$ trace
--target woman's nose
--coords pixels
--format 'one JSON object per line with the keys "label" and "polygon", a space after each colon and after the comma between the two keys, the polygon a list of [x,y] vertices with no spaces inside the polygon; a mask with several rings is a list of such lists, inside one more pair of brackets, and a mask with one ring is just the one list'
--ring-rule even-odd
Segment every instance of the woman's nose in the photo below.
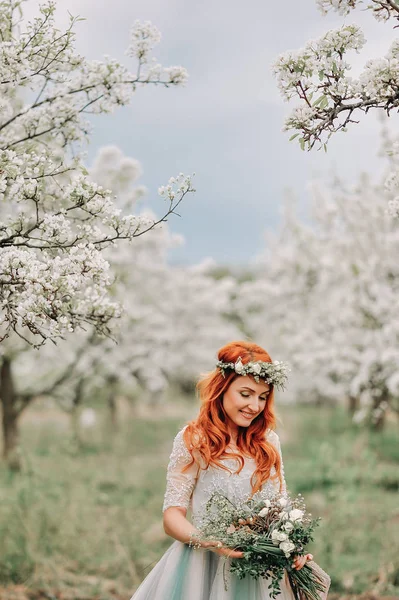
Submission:
{"label": "woman's nose", "polygon": [[251,398],[248,406],[252,411],[253,412],[258,412],[259,410],[259,403],[257,398]]}

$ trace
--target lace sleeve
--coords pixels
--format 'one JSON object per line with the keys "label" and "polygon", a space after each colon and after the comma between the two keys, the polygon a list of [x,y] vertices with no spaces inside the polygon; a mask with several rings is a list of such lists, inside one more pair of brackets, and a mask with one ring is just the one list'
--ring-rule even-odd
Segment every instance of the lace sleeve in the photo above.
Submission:
{"label": "lace sleeve", "polygon": [[174,440],[173,447],[167,470],[166,485],[163,507],[163,511],[172,506],[176,506],[188,508],[195,485],[199,470],[198,464],[194,463],[189,469],[184,472],[181,471],[185,466],[191,462],[191,456],[185,444],[183,436],[184,430],[183,428],[176,436]]}
{"label": "lace sleeve", "polygon": [[[287,494],[287,488],[285,478],[284,465],[282,455],[280,440],[278,435],[275,431],[271,430],[269,433],[268,437],[268,441],[270,441],[276,448],[277,449],[280,456],[281,462],[282,487],[282,494]],[[279,480],[276,481],[279,483]]]}

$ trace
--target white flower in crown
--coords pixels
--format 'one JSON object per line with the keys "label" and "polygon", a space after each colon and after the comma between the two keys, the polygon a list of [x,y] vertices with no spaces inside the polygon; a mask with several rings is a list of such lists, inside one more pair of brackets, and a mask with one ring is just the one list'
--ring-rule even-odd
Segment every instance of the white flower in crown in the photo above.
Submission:
{"label": "white flower in crown", "polygon": [[258,384],[261,379],[277,388],[284,389],[287,378],[287,374],[290,370],[288,364],[281,361],[268,362],[260,361],[251,361],[247,363],[243,363],[240,356],[234,364],[233,362],[227,363],[220,360],[216,362],[216,367],[220,369],[221,373],[225,377],[225,372],[231,370],[240,375],[252,375]]}
{"label": "white flower in crown", "polygon": [[244,366],[242,362],[241,357],[236,361],[235,366],[235,371],[239,374],[243,373],[244,371]]}

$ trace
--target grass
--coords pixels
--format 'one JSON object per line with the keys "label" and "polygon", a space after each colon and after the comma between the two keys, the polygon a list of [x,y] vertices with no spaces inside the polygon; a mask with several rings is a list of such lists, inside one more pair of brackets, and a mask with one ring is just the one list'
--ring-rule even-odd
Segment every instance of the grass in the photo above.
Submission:
{"label": "grass", "polygon": [[285,454],[286,477],[292,492],[301,492],[305,496],[309,510],[323,519],[318,529],[312,550],[317,560],[332,576],[332,591],[359,593],[366,591],[399,595],[399,507],[398,500],[399,478],[398,459],[395,449],[398,445],[398,436],[393,429],[380,433],[361,432],[349,423],[346,415],[342,409],[330,410],[304,406],[300,412],[300,423],[295,442]]}
{"label": "grass", "polygon": [[[90,598],[105,600],[112,598],[129,598],[138,584],[171,543],[162,528],[161,509],[165,483],[165,471],[173,437],[185,420],[187,406],[182,404],[182,417],[157,410],[158,415],[124,418],[116,436],[111,436],[105,423],[86,433],[82,447],[73,442],[69,429],[52,421],[37,419],[38,409],[32,408],[32,419],[25,419],[22,433],[24,470],[18,475],[0,467],[0,585],[22,585],[32,590],[73,599]],[[321,524],[316,530],[316,540],[311,548],[316,560],[332,577],[332,591],[339,595],[369,591],[399,597],[399,577],[398,436],[393,427],[377,435],[360,431],[352,426],[343,410],[307,406],[279,409],[283,424],[280,428],[287,483],[292,494],[302,493],[312,514],[323,517]]]}

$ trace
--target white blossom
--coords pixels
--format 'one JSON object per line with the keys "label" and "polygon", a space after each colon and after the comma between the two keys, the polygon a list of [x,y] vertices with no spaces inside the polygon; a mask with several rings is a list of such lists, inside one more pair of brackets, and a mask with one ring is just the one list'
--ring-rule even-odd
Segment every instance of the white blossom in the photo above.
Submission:
{"label": "white blossom", "polygon": [[[158,77],[148,77],[147,66],[153,46],[160,40],[160,33],[150,22],[135,23],[131,33],[131,42],[127,54],[138,63],[134,73],[117,61],[108,57],[103,61],[88,61],[75,51],[75,18],[64,32],[55,27],[55,2],[50,1],[40,7],[38,17],[27,23],[21,20],[12,0],[5,0],[0,7],[0,21],[3,33],[0,49],[0,202],[0,255],[1,285],[0,304],[3,311],[0,327],[0,339],[4,340],[13,331],[30,343],[39,346],[49,339],[53,340],[86,324],[94,325],[101,334],[109,335],[109,322],[121,313],[121,307],[108,296],[113,277],[102,252],[117,240],[132,240],[150,231],[172,213],[188,193],[193,191],[190,178],[180,174],[176,186],[168,186],[167,198],[169,202],[160,219],[132,214],[133,203],[146,189],[136,190],[135,197],[127,198],[123,208],[116,206],[114,195],[124,193],[125,182],[137,173],[138,163],[127,158],[118,170],[118,182],[108,173],[93,170],[94,178],[89,176],[77,147],[88,140],[91,128],[85,116],[89,113],[109,113],[119,106],[128,104],[138,86],[156,82],[165,86],[180,85],[187,79],[183,67],[158,68]],[[112,189],[100,185],[104,174]]]}
{"label": "white blossom", "polygon": [[161,32],[149,21],[142,22],[136,20],[130,32],[130,44],[127,53],[128,55],[136,58],[143,62],[147,62],[150,54],[153,49],[161,40]]}
{"label": "white blossom", "polygon": [[[350,124],[357,121],[361,112],[366,113],[371,109],[380,108],[389,115],[391,111],[399,106],[399,66],[398,53],[399,43],[395,41],[385,56],[368,61],[359,76],[355,79],[349,75],[351,65],[346,56],[352,51],[360,52],[364,46],[366,41],[362,30],[355,25],[345,25],[338,29],[329,31],[319,39],[310,41],[300,50],[287,52],[279,56],[272,67],[283,99],[289,101],[294,98],[299,101],[285,121],[284,130],[294,132],[290,139],[297,139],[302,149],[310,149],[317,143],[325,147],[331,135],[337,131],[346,131]],[[383,21],[399,18],[399,4],[382,0],[372,0],[366,3],[361,0],[317,0],[317,5],[324,15],[331,9],[344,16],[357,7],[362,5],[371,10],[376,19]]]}
{"label": "white blossom", "polygon": [[399,12],[395,5],[385,0],[369,0],[366,2],[363,0],[316,0],[316,3],[320,11],[325,15],[331,9],[343,16],[345,16],[350,13],[350,11],[357,7],[364,7],[372,11],[374,17],[380,21],[386,21],[391,17],[395,17]]}

